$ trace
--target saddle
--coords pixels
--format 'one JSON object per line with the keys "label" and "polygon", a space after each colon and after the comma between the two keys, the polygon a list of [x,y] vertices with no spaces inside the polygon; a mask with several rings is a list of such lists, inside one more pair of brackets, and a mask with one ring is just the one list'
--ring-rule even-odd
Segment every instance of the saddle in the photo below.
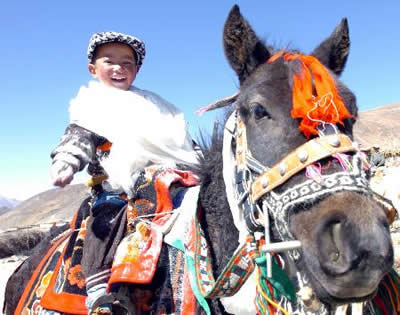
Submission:
{"label": "saddle", "polygon": [[[108,283],[108,291],[122,283],[137,284],[148,284],[152,282],[157,266],[163,242],[164,235],[170,231],[176,219],[178,212],[174,212],[182,203],[189,188],[197,184],[197,177],[191,172],[168,169],[160,167],[148,167],[142,171],[136,183],[136,197],[123,209],[126,216],[126,236],[121,242],[116,253],[112,268],[112,273]],[[21,299],[16,311],[30,310],[36,312],[43,308],[64,313],[77,314],[87,314],[87,309],[85,305],[86,293],[86,282],[81,263],[87,222],[90,217],[90,197],[84,201],[72,220],[70,229],[66,233],[54,240],[53,245],[38,266]],[[195,195],[193,201],[185,200],[185,207],[191,206],[197,209],[197,199]]]}

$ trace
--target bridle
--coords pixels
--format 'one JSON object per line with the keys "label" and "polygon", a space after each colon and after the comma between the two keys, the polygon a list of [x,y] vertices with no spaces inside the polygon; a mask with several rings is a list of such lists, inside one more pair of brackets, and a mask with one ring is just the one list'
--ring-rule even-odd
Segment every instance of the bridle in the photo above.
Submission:
{"label": "bridle", "polygon": [[[354,191],[370,196],[381,204],[385,210],[389,221],[393,221],[396,214],[394,207],[390,201],[375,193],[370,189],[367,175],[363,167],[365,160],[364,154],[359,151],[357,144],[346,135],[338,132],[335,127],[333,134],[321,135],[306,142],[297,148],[272,167],[266,167],[253,157],[247,145],[246,128],[244,123],[240,116],[234,113],[236,120],[234,138],[236,143],[235,158],[235,186],[237,203],[242,210],[248,231],[252,233],[264,231],[266,244],[263,249],[268,252],[273,251],[268,246],[270,239],[269,215],[274,219],[275,227],[281,238],[290,241],[272,245],[275,252],[290,250],[289,254],[295,262],[300,258],[300,252],[295,249],[301,246],[300,242],[296,240],[289,230],[287,217],[294,206],[313,201],[339,191]],[[336,172],[325,176],[322,184],[309,179],[278,194],[275,189],[287,181],[293,176],[319,160],[345,153],[351,153],[351,170]]]}
{"label": "bridle", "polygon": [[[343,191],[353,191],[368,195],[382,205],[390,224],[395,219],[396,212],[390,201],[375,193],[369,187],[369,180],[367,172],[363,168],[363,163],[367,164],[365,154],[358,150],[358,145],[347,136],[337,132],[337,128],[333,127],[331,131],[324,129],[324,134],[305,143],[291,152],[278,163],[270,167],[264,165],[252,156],[247,144],[246,127],[238,113],[234,111],[227,120],[224,127],[222,155],[223,159],[223,177],[226,189],[226,193],[234,224],[239,232],[239,248],[245,249],[243,253],[236,252],[231,260],[237,259],[239,254],[243,260],[252,262],[250,269],[257,265],[257,270],[264,269],[266,278],[256,277],[257,288],[261,283],[272,279],[272,267],[276,262],[271,253],[287,252],[286,257],[290,259],[286,261],[283,273],[289,272],[290,279],[295,281],[298,290],[296,294],[301,302],[294,306],[288,297],[284,297],[280,302],[283,307],[287,309],[295,307],[298,314],[306,314],[300,310],[320,310],[322,315],[325,306],[314,296],[308,278],[296,270],[295,264],[301,256],[301,242],[295,239],[289,230],[288,222],[289,212],[295,208],[307,209],[298,205],[312,203],[333,193]],[[345,170],[323,176],[324,183],[320,184],[308,178],[300,184],[278,192],[277,188],[293,176],[321,159],[329,158],[350,153],[347,162],[352,165]],[[222,102],[216,102],[203,108],[203,112],[234,103],[240,94],[236,93]],[[272,220],[278,234],[277,239],[286,241],[271,242],[270,216]],[[258,259],[254,259],[264,252],[265,259],[261,266]]]}
{"label": "bridle", "polygon": [[[359,150],[358,145],[348,136],[340,132],[335,124],[344,123],[345,119],[354,118],[349,112],[337,91],[335,82],[322,64],[314,57],[295,54],[283,54],[285,61],[300,60],[302,67],[300,73],[293,73],[293,85],[292,102],[298,106],[292,108],[291,115],[294,119],[300,119],[299,128],[306,137],[315,136],[289,153],[274,165],[265,165],[256,159],[247,145],[246,126],[238,111],[234,111],[226,122],[223,143],[223,174],[227,196],[234,223],[239,231],[239,243],[248,246],[246,258],[250,258],[257,267],[257,292],[256,297],[257,305],[274,303],[267,298],[266,291],[271,294],[272,288],[264,286],[272,277],[272,269],[276,261],[277,253],[286,252],[285,267],[283,271],[290,283],[296,278],[297,294],[302,302],[297,304],[296,308],[302,315],[306,309],[323,314],[326,307],[313,295],[303,293],[312,290],[306,275],[297,271],[296,265],[300,260],[303,252],[299,250],[303,244],[292,235],[289,225],[291,214],[295,211],[309,211],[318,202],[333,194],[346,191],[355,192],[377,202],[388,217],[388,222],[392,223],[397,213],[390,201],[372,191],[369,186],[369,175],[366,169],[367,162],[366,155]],[[326,174],[315,172],[316,164],[325,159],[329,161],[336,159],[342,168],[330,168]],[[230,97],[202,108],[200,113],[231,104],[236,102],[239,97],[239,92]],[[300,176],[303,170],[305,178],[299,183],[297,178],[288,185],[280,186],[295,176]],[[291,298],[286,295],[278,304],[289,306],[292,310]]]}
{"label": "bridle", "polygon": [[[247,146],[246,131],[245,125],[241,118],[237,116],[236,129],[237,127],[236,140],[236,157],[237,173],[242,180],[241,183],[243,187],[239,188],[244,191],[239,199],[244,199],[244,194],[248,195],[250,204],[255,205],[260,198],[285,182],[294,175],[313,163],[337,153],[352,152],[358,151],[356,147],[350,138],[343,134],[336,134],[315,138],[308,141],[290,153],[275,165],[270,168],[264,166],[253,157]],[[249,214],[247,222],[250,230],[255,229],[257,224],[255,216],[256,212],[252,210]],[[256,172],[260,174],[257,177],[250,179],[250,172]]]}
{"label": "bridle", "polygon": [[[234,111],[225,123],[223,146],[224,179],[227,192],[227,196],[234,222],[239,231],[239,243],[243,241],[243,235],[250,235],[253,240],[262,237],[265,245],[258,248],[258,252],[264,252],[266,265],[259,268],[265,268],[267,279],[272,279],[273,258],[272,253],[286,252],[286,257],[290,259],[285,264],[289,270],[292,277],[296,277],[298,289],[297,294],[301,302],[295,307],[299,309],[307,309],[319,314],[326,307],[313,295],[309,280],[302,274],[295,271],[295,263],[301,258],[301,242],[292,235],[289,229],[288,220],[290,213],[293,209],[310,209],[302,206],[320,200],[334,193],[342,191],[352,191],[369,196],[382,205],[390,224],[395,219],[396,211],[390,201],[375,193],[369,187],[369,178],[363,166],[366,162],[364,153],[359,151],[357,143],[353,142],[348,136],[337,132],[336,128],[306,142],[297,148],[271,167],[267,167],[252,156],[247,144],[246,127],[240,116]],[[335,158],[335,154],[348,154],[350,166],[348,170],[340,171],[323,176],[324,182],[320,184],[311,179],[307,179],[301,183],[278,192],[276,188],[283,184],[293,176],[314,163],[326,158]],[[270,216],[272,218],[275,229],[279,235],[278,239],[286,241],[271,242]],[[285,297],[281,302],[285,309],[292,303]],[[256,241],[252,246],[258,246]],[[358,307],[352,304],[352,309]],[[263,280],[257,279],[257,283]]]}
{"label": "bridle", "polygon": [[[235,110],[225,125],[223,145],[223,173],[228,200],[234,222],[239,231],[239,243],[243,244],[243,235],[249,235],[253,241],[250,246],[255,246],[258,253],[265,252],[265,260],[254,260],[258,267],[265,268],[266,260],[266,280],[272,278],[272,263],[271,252],[279,253],[286,251],[289,259],[289,270],[302,256],[301,243],[292,234],[289,228],[289,218],[292,211],[308,211],[312,205],[332,194],[344,191],[356,192],[374,200],[381,205],[390,223],[395,219],[396,211],[390,201],[375,193],[369,187],[369,176],[364,166],[368,164],[365,154],[360,151],[357,144],[348,136],[339,132],[335,123],[343,123],[344,119],[352,117],[337,93],[332,93],[335,98],[331,100],[334,109],[333,116],[328,116],[327,108],[323,108],[323,115],[319,113],[311,118],[310,112],[320,105],[319,100],[312,103],[312,108],[302,107],[307,115],[290,112],[293,118],[307,119],[323,124],[321,131],[317,123],[314,127],[318,129],[306,135],[307,128],[300,129],[307,137],[311,134],[318,135],[298,147],[274,165],[264,165],[253,156],[247,144],[246,127],[244,122]],[[336,91],[335,83],[326,72],[323,66],[315,63],[315,57],[285,54],[284,58],[288,61],[300,59],[310,73],[312,80],[307,81],[312,88],[312,95],[317,90],[316,96],[325,95],[324,89],[328,86],[332,87],[329,91]],[[315,164],[324,159],[336,159],[341,163],[343,170],[335,168],[329,170],[329,174],[321,175],[322,181],[316,181],[317,176],[306,178],[302,182],[288,187],[280,187],[295,175],[301,176],[300,172],[315,168]],[[235,103],[239,97],[239,92],[230,97],[202,108],[200,113]],[[297,286],[300,292],[310,282],[297,271]],[[276,239],[286,241],[271,243],[270,217],[277,233]],[[293,104],[309,103],[308,98],[299,98],[293,99]],[[298,87],[296,95],[309,95]],[[315,76],[327,78],[316,84]],[[324,129],[325,125],[329,126],[327,133]],[[314,306],[319,309],[320,302]],[[282,303],[291,303],[284,299]],[[306,298],[300,297],[304,303]],[[247,253],[252,253],[252,247]]]}

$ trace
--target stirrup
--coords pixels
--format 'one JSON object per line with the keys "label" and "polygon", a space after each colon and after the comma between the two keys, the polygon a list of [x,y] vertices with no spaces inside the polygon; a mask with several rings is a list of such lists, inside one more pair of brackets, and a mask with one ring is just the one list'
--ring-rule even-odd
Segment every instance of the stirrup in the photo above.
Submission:
{"label": "stirrup", "polygon": [[[112,307],[115,306],[124,310],[126,315],[135,315],[136,313],[134,309],[134,305],[132,303],[130,299],[129,289],[126,287],[121,287],[118,292],[114,292],[105,294],[100,297],[93,303],[92,308],[89,314],[91,315],[101,315],[101,313],[97,314],[98,308],[105,304],[110,304]],[[112,308],[110,313],[113,314]]]}

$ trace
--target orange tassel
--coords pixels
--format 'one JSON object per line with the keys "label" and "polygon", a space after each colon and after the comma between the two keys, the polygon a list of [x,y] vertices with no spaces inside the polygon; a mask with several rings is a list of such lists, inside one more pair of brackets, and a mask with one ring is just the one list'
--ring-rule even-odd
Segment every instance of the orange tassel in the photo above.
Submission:
{"label": "orange tassel", "polygon": [[295,73],[293,80],[293,91],[292,95],[293,107],[291,112],[291,116],[296,119],[301,119],[299,128],[307,138],[318,133],[317,127],[321,123],[343,124],[343,120],[352,116],[347,109],[338,93],[335,82],[328,70],[321,64],[319,60],[312,56],[299,54],[291,54],[283,52],[279,52],[268,60],[268,64],[283,56],[286,61],[300,60],[302,66],[300,74]]}

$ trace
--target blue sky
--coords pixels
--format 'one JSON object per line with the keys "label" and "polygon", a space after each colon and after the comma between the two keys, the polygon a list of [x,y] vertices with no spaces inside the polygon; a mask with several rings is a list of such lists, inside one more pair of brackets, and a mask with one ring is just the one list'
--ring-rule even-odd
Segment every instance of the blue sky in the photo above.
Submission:
{"label": "blue sky", "polygon": [[[194,138],[200,129],[211,130],[212,122],[219,113],[210,113],[198,118],[193,112],[198,108],[235,92],[238,86],[237,79],[225,60],[222,48],[222,28],[230,9],[236,2],[259,36],[279,47],[293,47],[308,53],[331,33],[343,16],[349,18],[351,49],[346,69],[341,79],[356,93],[360,111],[400,101],[399,85],[400,61],[400,36],[400,0],[378,1],[316,1],[251,1],[212,0],[194,1],[79,1],[20,1],[3,1],[0,13],[1,46],[0,75],[1,100],[0,107],[0,141],[1,145],[0,174],[0,195],[24,199],[51,187],[49,176],[50,152],[57,144],[68,122],[68,103],[76,94],[80,86],[86,84],[90,78],[87,69],[86,51],[88,40],[91,34],[98,31],[113,30],[135,35],[146,42],[147,55],[142,68],[135,82],[138,87],[154,91],[175,104],[184,111]],[[84,180],[85,176],[81,174],[74,183]]]}

